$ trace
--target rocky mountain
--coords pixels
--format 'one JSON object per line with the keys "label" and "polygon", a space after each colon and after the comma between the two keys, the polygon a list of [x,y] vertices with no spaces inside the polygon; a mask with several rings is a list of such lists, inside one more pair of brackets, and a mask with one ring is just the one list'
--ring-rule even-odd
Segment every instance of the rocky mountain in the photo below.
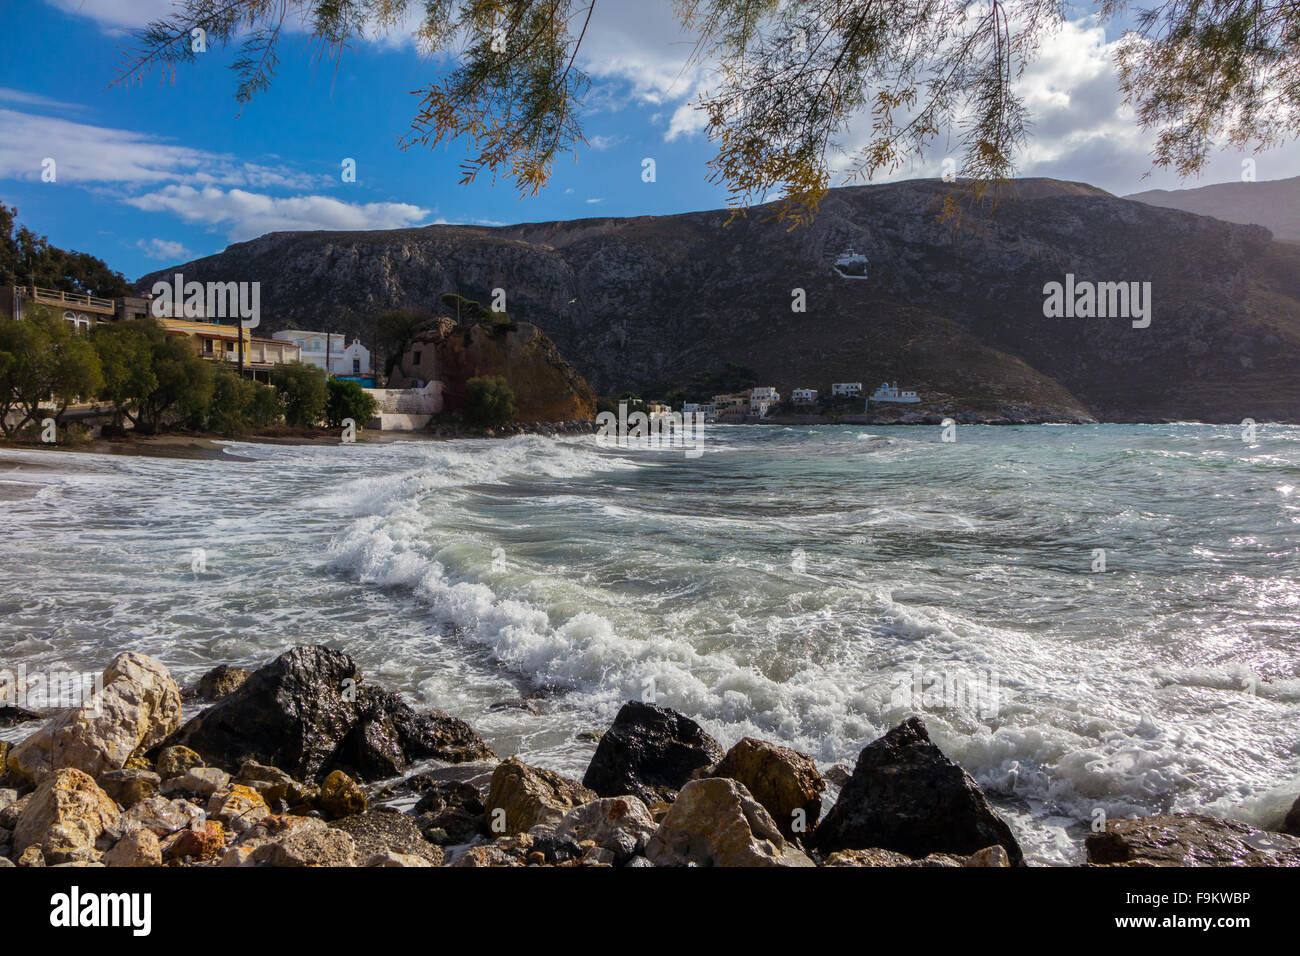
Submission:
{"label": "rocky mountain", "polygon": [[[965,196],[962,185],[922,180],[832,190],[811,227],[789,230],[761,207],[731,221],[727,211],[525,224],[505,227],[441,226],[386,231],[274,233],[156,275],[182,272],[187,280],[260,280],[264,331],[293,326],[353,332],[370,342],[377,313],[395,306],[439,308],[439,295],[453,291],[486,302],[500,289],[511,317],[538,325],[601,395],[630,389],[650,398],[715,375],[732,363],[753,369],[761,383],[826,389],[832,381],[898,382],[940,407],[976,416],[1063,420],[1300,420],[1300,245],[1276,241],[1268,231],[1122,199],[1085,184],[1020,179],[994,202],[963,202],[961,217],[939,217],[945,196]],[[1150,325],[1137,329],[1129,316],[1046,317],[1046,284],[1150,283]],[[865,276],[847,278],[834,265],[849,248],[866,258]]]}
{"label": "rocky mountain", "polygon": [[1269,229],[1279,240],[1300,241],[1300,176],[1282,180],[1223,183],[1194,188],[1173,190],[1152,190],[1130,195],[1126,198],[1156,206],[1177,209],[1236,223],[1261,225]]}

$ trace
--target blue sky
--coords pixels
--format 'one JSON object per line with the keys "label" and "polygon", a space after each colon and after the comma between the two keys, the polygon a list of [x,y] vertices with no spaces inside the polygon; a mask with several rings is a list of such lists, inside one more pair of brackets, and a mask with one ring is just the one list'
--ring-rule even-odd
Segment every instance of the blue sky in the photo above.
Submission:
{"label": "blue sky", "polygon": [[[690,102],[705,76],[682,68],[691,44],[674,23],[667,0],[610,0],[598,7],[579,62],[594,77],[583,126],[591,145],[558,162],[551,183],[540,195],[521,199],[510,182],[459,185],[459,148],[397,150],[419,100],[409,93],[436,77],[440,64],[420,57],[404,35],[355,44],[339,64],[316,62],[304,34],[290,35],[281,46],[279,72],[271,90],[241,109],[234,100],[233,54],[215,49],[177,72],[174,83],[156,73],[135,86],[112,88],[131,29],[168,9],[167,0],[0,0],[0,22],[7,52],[0,64],[0,201],[19,207],[19,219],[58,245],[99,255],[130,279],[277,229],[386,228],[442,222],[489,224],[667,213],[723,206],[726,193],[707,182],[706,164],[713,152]],[[1035,120],[1034,141],[1020,163],[1022,173],[1088,181],[1118,193],[1180,185],[1166,173],[1144,180],[1150,139],[1134,127],[1119,102],[1108,57],[1112,37],[1083,20],[1060,34],[1022,82]],[[1256,157],[1259,180],[1300,175],[1300,152],[1291,147]],[[1224,153],[1196,185],[1238,178],[1241,155]],[[937,175],[944,154],[939,143],[933,153],[890,178]],[[357,182],[341,182],[340,163],[355,158]],[[641,181],[644,157],[655,158],[657,182]],[[42,160],[55,159],[56,182],[41,182]]]}

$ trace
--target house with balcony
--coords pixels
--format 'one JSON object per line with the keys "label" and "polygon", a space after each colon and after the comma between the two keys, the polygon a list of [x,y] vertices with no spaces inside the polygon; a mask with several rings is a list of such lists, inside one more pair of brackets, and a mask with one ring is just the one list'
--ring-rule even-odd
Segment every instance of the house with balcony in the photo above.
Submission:
{"label": "house with balcony", "polygon": [[794,388],[792,391],[792,402],[796,405],[812,405],[816,403],[818,393],[816,389],[806,388]]}
{"label": "house with balcony", "polygon": [[0,290],[0,312],[12,319],[21,319],[33,304],[47,306],[77,329],[87,331],[94,325],[116,320],[118,308],[116,300],[79,293],[75,293],[34,286],[2,286]]}
{"label": "house with balcony", "polygon": [[862,382],[855,383],[832,383],[832,396],[835,397],[845,398],[862,397]]}

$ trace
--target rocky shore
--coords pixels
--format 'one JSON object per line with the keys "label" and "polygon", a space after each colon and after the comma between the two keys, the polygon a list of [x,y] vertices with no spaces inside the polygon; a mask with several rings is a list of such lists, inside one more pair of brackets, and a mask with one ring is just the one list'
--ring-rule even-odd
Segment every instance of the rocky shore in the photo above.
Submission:
{"label": "rocky shore", "polygon": [[[0,727],[29,722],[36,730],[16,745],[0,743],[0,866],[303,866],[462,867],[501,866],[1024,866],[1023,848],[972,778],[932,743],[921,719],[912,717],[862,749],[853,768],[838,764],[828,775],[839,796],[830,805],[828,784],[809,755],[748,737],[727,750],[683,714],[647,703],[628,701],[602,735],[582,781],[495,754],[469,724],[437,709],[417,711],[398,695],[367,683],[348,655],[322,646],[297,646],[254,672],[221,666],[183,692],[160,662],[132,651],[118,655],[103,673],[102,691],[84,706],[47,716],[0,706]],[[1111,821],[1088,839],[1088,863],[1100,866],[1300,865],[1299,800],[1278,833],[1193,813]],[[206,705],[186,721],[182,709],[187,699]]]}

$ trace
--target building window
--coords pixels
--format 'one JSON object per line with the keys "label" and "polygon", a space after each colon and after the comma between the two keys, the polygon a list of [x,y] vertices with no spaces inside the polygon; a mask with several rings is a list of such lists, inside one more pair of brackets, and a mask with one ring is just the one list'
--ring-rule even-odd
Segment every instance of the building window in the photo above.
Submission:
{"label": "building window", "polygon": [[413,354],[413,365],[418,367],[421,363],[422,351],[415,351]]}

